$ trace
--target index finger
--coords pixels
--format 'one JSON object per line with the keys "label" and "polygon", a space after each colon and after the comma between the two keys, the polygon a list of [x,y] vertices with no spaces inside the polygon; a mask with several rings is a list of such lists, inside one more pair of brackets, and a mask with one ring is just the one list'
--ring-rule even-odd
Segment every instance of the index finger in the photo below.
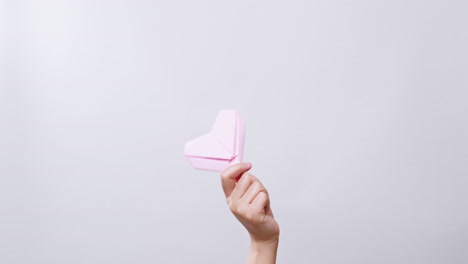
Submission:
{"label": "index finger", "polygon": [[233,165],[229,167],[222,172],[221,171],[221,176],[222,186],[226,197],[229,197],[233,190],[236,185],[236,178],[251,169],[252,165],[250,162],[243,162],[245,163],[241,163]]}

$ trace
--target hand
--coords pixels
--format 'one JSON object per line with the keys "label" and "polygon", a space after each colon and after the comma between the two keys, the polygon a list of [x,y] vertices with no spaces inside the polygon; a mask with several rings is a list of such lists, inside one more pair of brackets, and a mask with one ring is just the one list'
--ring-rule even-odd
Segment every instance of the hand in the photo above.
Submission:
{"label": "hand", "polygon": [[279,234],[279,225],[275,220],[270,206],[270,202],[268,192],[259,180],[254,176],[246,172],[252,168],[251,163],[240,163],[230,167],[221,173],[222,185],[230,210],[249,232],[252,241],[251,250],[256,251],[257,254],[264,249],[274,247],[274,254],[276,258],[276,249],[278,244]]}

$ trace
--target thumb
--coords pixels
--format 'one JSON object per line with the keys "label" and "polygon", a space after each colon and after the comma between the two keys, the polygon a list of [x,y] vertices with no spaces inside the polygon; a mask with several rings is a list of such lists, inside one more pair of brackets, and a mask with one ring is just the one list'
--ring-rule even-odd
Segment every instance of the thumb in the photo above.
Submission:
{"label": "thumb", "polygon": [[233,190],[236,185],[236,178],[251,169],[252,165],[250,162],[246,162],[242,163],[239,163],[231,166],[226,169],[222,172],[221,171],[221,176],[222,186],[226,197],[229,197]]}

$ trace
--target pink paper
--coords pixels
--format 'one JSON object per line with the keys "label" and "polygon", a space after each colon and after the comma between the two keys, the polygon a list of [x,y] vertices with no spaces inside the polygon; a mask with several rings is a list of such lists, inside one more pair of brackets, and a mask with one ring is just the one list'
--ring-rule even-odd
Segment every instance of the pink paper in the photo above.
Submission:
{"label": "pink paper", "polygon": [[201,136],[190,141],[185,144],[184,154],[194,168],[199,169],[215,171],[222,171],[231,165],[242,162],[244,145],[245,129],[245,122],[238,112],[233,110],[224,110],[220,111],[212,128],[208,134]]}

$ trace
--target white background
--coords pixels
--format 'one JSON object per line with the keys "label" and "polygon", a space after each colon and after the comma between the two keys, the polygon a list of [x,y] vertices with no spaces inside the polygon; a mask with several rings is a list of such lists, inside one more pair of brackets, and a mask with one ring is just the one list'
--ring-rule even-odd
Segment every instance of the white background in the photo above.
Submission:
{"label": "white background", "polygon": [[245,158],[254,164],[252,172],[262,180],[270,192],[273,210],[282,230],[278,263],[383,263],[460,264],[468,262],[468,1],[344,1],[139,1],[26,1],[2,0],[0,7],[0,263],[10,264],[61,263],[243,263],[248,245],[248,236],[226,207],[217,173],[193,170],[183,156],[184,142],[207,132],[220,109],[238,109],[247,121]]}

